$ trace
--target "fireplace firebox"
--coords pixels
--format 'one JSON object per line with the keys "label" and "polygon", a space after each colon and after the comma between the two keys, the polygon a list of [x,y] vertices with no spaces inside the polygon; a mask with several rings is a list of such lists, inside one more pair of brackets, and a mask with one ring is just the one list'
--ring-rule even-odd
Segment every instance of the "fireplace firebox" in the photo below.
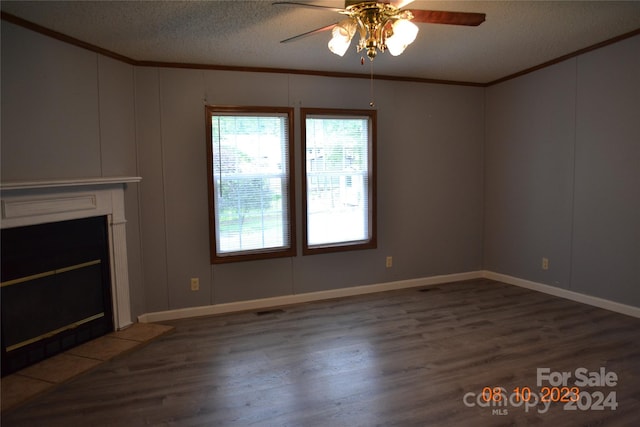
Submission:
{"label": "fireplace firebox", "polygon": [[109,259],[109,242],[107,216],[100,216],[4,229],[1,232],[1,284],[0,291],[2,326],[2,377],[39,361],[114,330]]}

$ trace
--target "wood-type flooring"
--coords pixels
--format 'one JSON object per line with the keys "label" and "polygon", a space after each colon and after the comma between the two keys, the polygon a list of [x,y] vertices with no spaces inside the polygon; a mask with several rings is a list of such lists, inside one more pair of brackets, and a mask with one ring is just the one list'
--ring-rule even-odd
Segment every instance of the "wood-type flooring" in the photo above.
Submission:
{"label": "wood-type flooring", "polygon": [[[176,330],[134,352],[118,357],[2,416],[2,426],[376,426],[500,426],[523,425],[578,426],[588,425],[633,426],[640,420],[640,319],[493,281],[483,279],[416,289],[408,289],[297,305],[261,313],[250,312],[166,322]],[[578,402],[541,402],[546,392],[548,400],[559,400],[562,384],[549,382],[565,375],[567,388],[581,384]],[[514,388],[528,389],[530,394],[514,394]]]}

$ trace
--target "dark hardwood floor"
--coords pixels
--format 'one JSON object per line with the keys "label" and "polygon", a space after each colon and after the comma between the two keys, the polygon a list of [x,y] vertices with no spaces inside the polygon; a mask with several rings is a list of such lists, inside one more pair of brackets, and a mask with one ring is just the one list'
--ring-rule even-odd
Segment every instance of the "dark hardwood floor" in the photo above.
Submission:
{"label": "dark hardwood floor", "polygon": [[[323,426],[460,426],[529,425],[580,426],[584,425],[633,426],[640,420],[640,319],[638,319],[489,280],[474,280],[421,289],[411,289],[297,305],[264,314],[244,313],[169,322],[176,330],[133,353],[115,359],[2,416],[2,426]],[[609,385],[584,385],[578,402],[535,402],[550,382],[537,383],[537,368],[548,368],[552,378],[568,371],[567,387],[574,387],[584,367],[593,381],[599,381],[603,369]],[[484,388],[505,387],[504,401],[485,404],[481,395]],[[532,393],[526,407],[512,391],[528,387]],[[560,389],[551,390],[550,398],[557,399]]]}

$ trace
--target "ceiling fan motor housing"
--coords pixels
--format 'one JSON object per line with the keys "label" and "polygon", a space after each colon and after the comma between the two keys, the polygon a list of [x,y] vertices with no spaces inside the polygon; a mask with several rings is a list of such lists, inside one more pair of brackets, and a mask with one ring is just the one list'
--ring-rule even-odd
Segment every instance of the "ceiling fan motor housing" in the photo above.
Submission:
{"label": "ceiling fan motor housing", "polygon": [[357,47],[357,51],[366,50],[367,56],[372,60],[376,57],[378,49],[383,53],[387,48],[385,43],[386,39],[393,34],[392,23],[399,19],[412,19],[413,15],[408,11],[401,11],[396,7],[388,3],[370,2],[347,1],[347,6],[344,13],[357,21],[361,37]]}
{"label": "ceiling fan motor housing", "polygon": [[289,5],[309,7],[318,10],[332,10],[348,17],[344,20],[280,41],[283,43],[288,42],[325,31],[331,30],[332,37],[328,44],[329,51],[342,57],[348,48],[357,29],[359,33],[360,39],[357,45],[357,51],[366,50],[367,55],[372,61],[377,55],[378,51],[383,52],[388,50],[391,55],[398,56],[415,40],[419,29],[414,23],[430,23],[454,25],[477,26],[484,22],[486,17],[485,13],[437,11],[417,9],[400,9],[413,1],[405,0],[372,1],[368,0],[346,0],[344,9],[307,3],[284,1],[275,1],[273,5]]}

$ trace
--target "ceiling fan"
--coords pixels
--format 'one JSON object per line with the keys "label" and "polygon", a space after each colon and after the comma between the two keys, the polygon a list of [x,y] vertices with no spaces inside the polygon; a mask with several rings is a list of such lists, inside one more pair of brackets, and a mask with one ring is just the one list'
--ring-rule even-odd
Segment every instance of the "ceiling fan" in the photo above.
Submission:
{"label": "ceiling fan", "polygon": [[337,12],[346,16],[344,20],[280,41],[284,43],[295,41],[308,36],[331,30],[332,38],[328,44],[330,51],[340,56],[346,52],[356,31],[359,31],[360,39],[357,46],[357,52],[364,50],[372,62],[379,52],[388,50],[391,55],[396,56],[402,53],[408,45],[414,41],[418,32],[418,27],[413,23],[432,23],[469,26],[477,26],[485,21],[485,13],[437,11],[410,9],[401,9],[414,1],[412,0],[369,1],[355,0],[346,0],[344,9],[299,2],[278,1],[271,4],[298,6]]}

